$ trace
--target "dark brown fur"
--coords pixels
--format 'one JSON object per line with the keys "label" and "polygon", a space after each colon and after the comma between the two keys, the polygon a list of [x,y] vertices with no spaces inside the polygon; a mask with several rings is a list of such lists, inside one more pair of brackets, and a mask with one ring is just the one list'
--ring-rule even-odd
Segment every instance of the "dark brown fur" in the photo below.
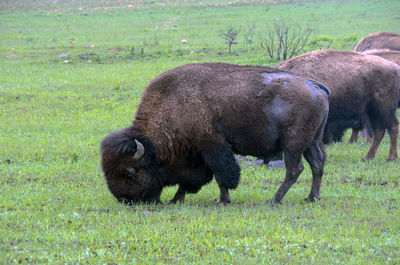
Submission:
{"label": "dark brown fur", "polygon": [[[381,57],[394,63],[395,63],[400,66],[400,51],[396,51],[387,49],[379,49],[375,50],[368,50],[364,52],[363,53],[363,54],[368,55],[373,55]],[[369,129],[368,126],[369,121],[367,120],[363,122],[357,122],[359,123],[355,126],[353,128],[351,136],[348,143],[352,143],[357,142],[359,130],[360,130],[364,127],[368,127],[366,128]],[[371,133],[368,133],[368,141],[372,143],[372,137],[370,137]],[[400,98],[399,96],[398,105],[398,109],[400,106]],[[400,97],[400,92],[399,95]]]}
{"label": "dark brown fur", "polygon": [[[400,68],[400,51],[397,51],[385,49],[380,49],[382,50],[369,50],[362,53],[368,55],[373,55],[381,57],[387,60],[397,64]],[[398,109],[400,106],[400,94],[399,92]]]}
{"label": "dark brown fur", "polygon": [[[145,89],[132,126],[113,132],[104,139],[101,145],[101,164],[110,191],[120,201],[130,202],[143,201],[158,201],[163,187],[178,184],[180,188],[171,202],[182,201],[186,193],[195,193],[215,176],[221,192],[220,200],[223,204],[230,202],[229,190],[237,187],[240,177],[240,168],[234,158],[234,153],[264,157],[272,157],[281,152],[285,152],[286,178],[271,201],[278,204],[303,170],[301,159],[303,154],[311,166],[313,175],[312,188],[308,199],[312,201],[320,198],[319,192],[325,159],[322,135],[328,112],[327,90],[322,84],[276,69],[253,66],[245,66],[217,63],[185,64],[168,71],[155,78]],[[133,155],[138,148],[135,139],[142,143],[145,149],[144,156],[139,160],[134,160]]]}
{"label": "dark brown fur", "polygon": [[354,50],[354,51],[361,52],[374,49],[387,49],[400,51],[400,35],[395,33],[389,32],[376,32],[368,35],[360,40],[357,44]]}
{"label": "dark brown fur", "polygon": [[377,149],[383,137],[385,129],[388,129],[391,139],[391,143],[388,160],[393,160],[397,158],[397,149],[398,121],[396,117],[396,109],[400,86],[400,69],[397,65],[377,56],[371,56],[349,51],[343,51],[326,50],[312,52],[302,55],[282,63],[279,68],[284,70],[296,72],[308,78],[314,79],[327,85],[331,90],[331,94],[329,98],[330,112],[324,134],[324,143],[328,143],[334,140],[333,136],[338,135],[342,136],[345,129],[353,126],[354,122],[360,121],[366,114],[371,124],[374,134],[372,146],[366,156],[366,159],[371,159],[375,157]]}

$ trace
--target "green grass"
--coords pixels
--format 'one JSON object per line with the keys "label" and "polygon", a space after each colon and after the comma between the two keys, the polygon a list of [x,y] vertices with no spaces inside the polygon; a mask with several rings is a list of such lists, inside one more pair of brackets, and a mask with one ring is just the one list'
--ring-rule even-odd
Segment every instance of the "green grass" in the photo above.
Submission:
{"label": "green grass", "polygon": [[[231,193],[233,203],[226,207],[215,207],[220,192],[214,181],[197,194],[188,196],[185,204],[158,206],[141,204],[130,207],[118,203],[108,191],[99,166],[99,143],[110,131],[129,125],[145,85],[154,77],[170,68],[189,62],[218,61],[246,64],[276,65],[257,44],[256,37],[246,47],[241,34],[231,57],[218,33],[229,25],[244,29],[255,23],[257,32],[267,24],[283,18],[290,23],[300,23],[318,29],[314,42],[333,41],[332,49],[352,49],[360,38],[371,32],[385,30],[400,33],[400,3],[396,1],[284,1],[233,1],[232,5],[218,1],[164,1],[143,1],[143,6],[127,8],[132,2],[121,0],[122,6],[116,1],[62,1],[56,6],[49,0],[34,1],[21,0],[0,2],[0,264],[49,264],[167,264],[398,264],[400,260],[400,197],[399,193],[400,169],[399,160],[389,163],[385,161],[389,148],[387,135],[380,147],[376,159],[368,162],[360,162],[368,149],[365,139],[349,146],[345,141],[328,147],[329,160],[326,164],[321,201],[312,204],[302,203],[311,186],[311,173],[307,163],[299,180],[288,193],[282,205],[273,208],[265,204],[273,196],[284,176],[284,168],[275,170],[243,164],[241,185]],[[176,186],[163,191],[162,200],[166,201],[173,196]],[[188,44],[180,44],[181,39],[186,39]]]}

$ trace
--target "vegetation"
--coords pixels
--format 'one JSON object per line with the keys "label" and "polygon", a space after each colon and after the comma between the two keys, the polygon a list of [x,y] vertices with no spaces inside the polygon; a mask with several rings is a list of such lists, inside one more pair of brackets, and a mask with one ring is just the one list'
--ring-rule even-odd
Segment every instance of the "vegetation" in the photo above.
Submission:
{"label": "vegetation", "polygon": [[235,41],[239,33],[239,30],[234,28],[231,26],[229,26],[225,31],[221,31],[220,34],[220,36],[225,42],[228,46],[228,53],[231,54],[231,51],[232,45],[239,44],[236,42]]}
{"label": "vegetation", "polygon": [[284,21],[274,23],[273,28],[268,24],[266,32],[260,32],[260,36],[259,41],[261,48],[265,49],[271,59],[276,58],[277,61],[290,59],[296,55],[304,52],[304,48],[309,42],[310,37],[314,30],[310,28],[306,27],[304,28],[299,25],[290,27],[292,26],[287,25]]}
{"label": "vegetation", "polygon": [[[268,169],[248,161],[242,163],[242,179],[238,189],[231,192],[232,204],[226,207],[216,207],[219,190],[214,181],[197,194],[188,196],[184,204],[159,206],[141,204],[129,207],[118,203],[107,190],[99,165],[99,143],[108,132],[130,124],[144,87],[152,78],[173,67],[190,62],[219,61],[246,64],[276,65],[277,61],[269,56],[255,41],[258,30],[274,22],[288,19],[319,31],[303,49],[307,51],[329,45],[335,49],[352,49],[359,39],[371,32],[385,30],[399,33],[399,0],[369,1],[264,1],[240,0],[225,2],[215,0],[195,1],[115,1],[39,0],[0,1],[0,223],[0,264],[135,264],[283,264],[398,264],[400,259],[400,197],[399,193],[400,169],[399,160],[389,164],[385,160],[389,148],[387,135],[374,161],[360,162],[368,149],[365,139],[351,145],[344,142],[331,145],[327,149],[329,156],[321,190],[322,200],[312,204],[301,202],[308,194],[311,183],[311,171],[307,165],[299,180],[289,192],[280,206],[270,207],[264,202],[271,198],[284,176],[284,169]],[[229,26],[243,29],[230,56],[218,34]],[[177,187],[170,187],[162,193],[163,202],[171,199]]]}

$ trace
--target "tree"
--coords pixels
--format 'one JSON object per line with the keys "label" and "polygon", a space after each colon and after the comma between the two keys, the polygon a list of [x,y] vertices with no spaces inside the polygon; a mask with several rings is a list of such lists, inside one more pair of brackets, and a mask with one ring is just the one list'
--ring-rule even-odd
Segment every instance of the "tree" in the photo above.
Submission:
{"label": "tree", "polygon": [[228,28],[220,32],[221,39],[222,37],[228,46],[229,55],[230,53],[231,55],[231,49],[232,45],[239,44],[234,40],[236,39],[239,32],[239,29],[234,28],[233,26],[229,26]]}

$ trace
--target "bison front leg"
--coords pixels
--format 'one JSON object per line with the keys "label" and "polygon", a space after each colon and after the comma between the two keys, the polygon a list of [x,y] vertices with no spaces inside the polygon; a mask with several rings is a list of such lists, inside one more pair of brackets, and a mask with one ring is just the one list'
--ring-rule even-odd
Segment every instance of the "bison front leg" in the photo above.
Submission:
{"label": "bison front leg", "polygon": [[223,205],[227,205],[225,204],[231,203],[231,199],[230,196],[229,191],[226,187],[221,185],[218,183],[220,190],[220,201],[218,202],[218,206]]}
{"label": "bison front leg", "polygon": [[349,143],[354,143],[358,141],[358,137],[359,131],[358,129],[352,128],[352,132],[351,136],[349,140]]}
{"label": "bison front leg", "polygon": [[206,165],[210,168],[213,173],[218,184],[220,189],[220,200],[219,205],[225,205],[231,202],[229,193],[229,189],[234,189],[237,187],[240,180],[240,167],[234,158],[234,154],[232,150],[227,146],[215,145],[208,145],[202,152],[202,156]]}
{"label": "bison front leg", "polygon": [[355,124],[352,129],[352,133],[350,139],[349,138],[349,143],[353,143],[358,141],[358,136],[359,132],[363,127],[367,133],[367,142],[372,142],[373,135],[374,135],[370,119],[368,115],[369,114],[363,113],[359,122],[355,123]]}
{"label": "bison front leg", "polygon": [[175,195],[168,203],[173,204],[177,203],[178,202],[184,202],[185,198],[186,191],[185,190],[180,184],[179,187]]}
{"label": "bison front leg", "polygon": [[302,154],[294,153],[289,151],[285,151],[284,155],[284,159],[286,167],[286,173],[285,178],[278,190],[273,197],[269,202],[269,203],[273,204],[277,204],[281,203],[282,200],[288,191],[291,187],[297,180],[304,168],[301,162],[301,158]]}

